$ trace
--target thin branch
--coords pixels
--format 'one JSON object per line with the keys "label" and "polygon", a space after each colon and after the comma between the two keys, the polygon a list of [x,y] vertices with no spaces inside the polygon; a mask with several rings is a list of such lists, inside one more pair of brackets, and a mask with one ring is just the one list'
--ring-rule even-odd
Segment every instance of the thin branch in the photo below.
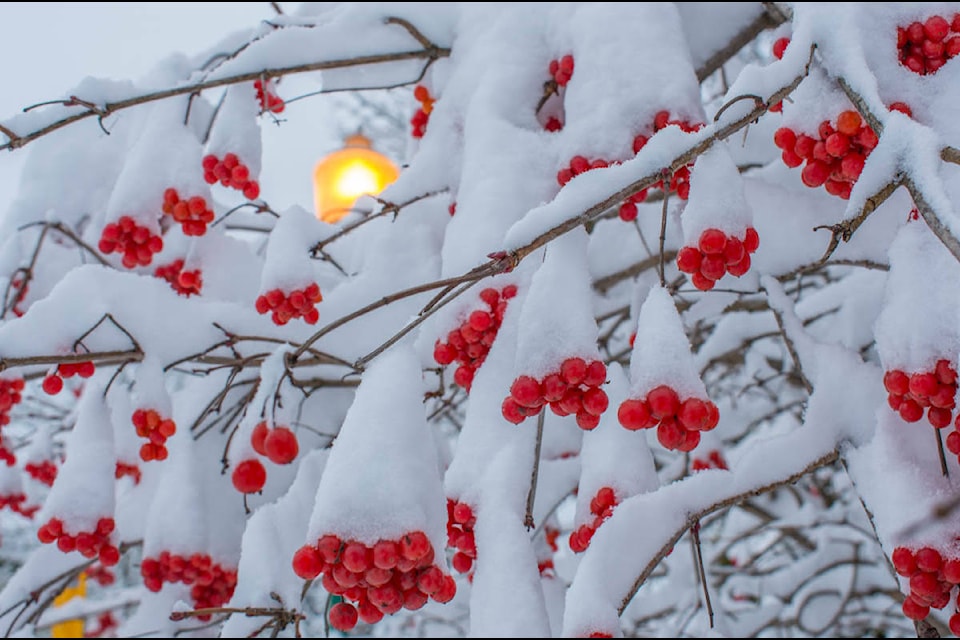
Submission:
{"label": "thin branch", "polygon": [[708,613],[709,623],[709,628],[714,629],[714,612],[712,606],[706,574],[703,561],[700,536],[699,535],[700,524],[698,521],[690,530],[698,572],[698,576],[701,583],[704,595],[705,605]]}
{"label": "thin branch", "polygon": [[543,432],[545,421],[545,410],[542,407],[537,419],[537,428],[533,463],[531,473],[531,479],[526,504],[526,511],[524,521],[524,525],[528,531],[535,528],[535,523],[533,514],[536,492],[538,481],[543,436]]}
{"label": "thin branch", "polygon": [[775,28],[790,19],[774,2],[764,2],[764,11],[752,22],[732,38],[728,44],[709,57],[696,71],[698,81],[702,82],[720,68],[747,44],[751,42],[763,31]]}
{"label": "thin branch", "polygon": [[365,217],[356,222],[344,227],[332,235],[318,242],[309,249],[310,253],[315,254],[319,252],[325,247],[358,228],[374,220],[389,214],[397,214],[404,208],[421,200],[446,192],[448,190],[440,190],[422,194],[404,202],[398,204],[385,201],[377,198],[377,201],[381,203],[382,209],[376,213]]}

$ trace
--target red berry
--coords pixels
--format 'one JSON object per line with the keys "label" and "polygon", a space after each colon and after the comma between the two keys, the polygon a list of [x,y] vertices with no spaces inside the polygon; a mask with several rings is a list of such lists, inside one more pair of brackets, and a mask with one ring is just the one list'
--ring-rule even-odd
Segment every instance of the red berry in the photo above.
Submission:
{"label": "red berry", "polygon": [[667,385],[660,385],[649,392],[646,399],[649,405],[651,414],[654,418],[661,419],[675,416],[680,407],[680,401],[678,395],[672,388]]}
{"label": "red berry", "polygon": [[940,569],[942,562],[942,556],[939,551],[931,547],[923,547],[917,551],[915,557],[917,568],[922,571],[931,573],[935,573]]}
{"label": "red berry", "polygon": [[256,452],[261,455],[267,455],[264,446],[264,442],[270,430],[265,421],[260,421],[254,428],[251,437],[251,445]]}
{"label": "red berry", "polygon": [[299,577],[305,580],[313,580],[320,574],[324,566],[324,562],[322,557],[317,549],[309,545],[303,545],[294,555],[292,562],[293,571]]}
{"label": "red berry", "polygon": [[883,383],[886,390],[891,394],[902,396],[909,392],[909,385],[910,379],[902,370],[892,370],[885,373],[883,379]]}
{"label": "red berry", "polygon": [[59,375],[51,374],[44,378],[42,385],[43,390],[50,395],[56,395],[63,389],[63,380]]}
{"label": "red berry", "polygon": [[585,379],[587,371],[587,364],[582,358],[576,357],[565,359],[561,366],[560,373],[561,378],[570,385],[578,385]]}
{"label": "red berry", "polygon": [[700,291],[706,291],[711,290],[714,286],[716,281],[705,277],[699,272],[692,274],[691,279],[692,284]]}
{"label": "red berry", "polygon": [[705,278],[712,281],[716,281],[722,278],[727,272],[727,266],[722,253],[720,254],[709,254],[704,256],[701,262],[700,269],[700,274]]}
{"label": "red berry", "polygon": [[347,602],[340,602],[331,607],[328,617],[331,626],[340,631],[349,631],[356,626],[358,619],[358,613],[356,608]]}
{"label": "red berry", "polygon": [[788,150],[793,151],[796,144],[797,138],[796,134],[792,129],[785,127],[780,127],[774,134],[774,142],[777,147],[784,151]]}
{"label": "red berry", "polygon": [[807,163],[801,173],[801,177],[804,184],[809,187],[814,188],[821,186],[825,183],[830,176],[830,167],[823,162],[818,160],[814,160]]}
{"label": "red berry", "polygon": [[790,43],[790,39],[786,37],[781,37],[774,42],[772,50],[773,54],[777,59],[781,59],[784,54],[785,50]]}
{"label": "red berry", "polygon": [[511,396],[504,399],[501,408],[501,412],[504,418],[509,422],[513,424],[519,424],[525,420],[526,416],[521,410],[520,406]]}
{"label": "red berry", "polygon": [[901,402],[898,411],[899,414],[903,420],[910,423],[919,421],[923,415],[923,408],[912,399],[908,397]]}
{"label": "red berry", "polygon": [[657,437],[660,444],[669,450],[677,449],[683,442],[685,438],[685,431],[673,418],[663,418],[657,428]]}
{"label": "red berry", "polygon": [[685,246],[678,251],[677,260],[678,269],[682,272],[689,274],[697,273],[700,269],[702,254],[698,248],[690,246]]}
{"label": "red berry", "polygon": [[911,597],[908,597],[903,600],[902,608],[904,615],[908,618],[914,620],[921,620],[926,618],[930,612],[930,607],[920,604]]}
{"label": "red berry", "polygon": [[952,416],[952,411],[949,409],[932,406],[927,409],[927,415],[929,423],[937,429],[941,429],[947,427],[950,423]]}
{"label": "red berry", "polygon": [[620,406],[618,412],[618,419],[622,426],[627,429],[632,431],[649,428],[655,425],[656,421],[651,414],[649,407],[646,402],[640,399],[626,399]]}
{"label": "red berry", "polygon": [[587,390],[583,393],[582,399],[583,411],[594,416],[600,416],[605,412],[609,404],[609,400],[607,394],[601,389],[594,387]]}
{"label": "red berry", "polygon": [[602,361],[594,360],[588,364],[585,376],[582,384],[583,384],[589,387],[598,387],[606,382],[607,371],[606,366]]}
{"label": "red berry", "polygon": [[723,253],[726,246],[727,238],[725,233],[718,229],[712,228],[704,231],[701,235],[699,242],[699,248],[702,253],[708,255],[718,255]]}
{"label": "red berry", "polygon": [[942,17],[938,15],[934,15],[927,19],[923,25],[923,30],[928,41],[939,42],[946,37],[950,30],[950,24]]}
{"label": "red berry", "polygon": [[524,407],[535,408],[541,404],[543,400],[543,395],[540,384],[537,380],[530,376],[523,375],[518,377],[511,386],[511,397],[515,400],[517,404]]}
{"label": "red berry", "polygon": [[295,434],[289,429],[285,427],[278,427],[269,431],[263,443],[263,447],[266,455],[270,460],[276,464],[288,464],[294,460],[298,455],[299,449],[298,441]]}
{"label": "red berry", "polygon": [[595,429],[599,424],[600,417],[584,410],[576,412],[576,423],[582,430],[589,431]]}
{"label": "red berry", "polygon": [[915,573],[917,569],[916,560],[912,551],[904,547],[896,547],[892,555],[892,562],[898,574],[905,577],[909,577]]}
{"label": "red berry", "polygon": [[259,460],[249,459],[241,462],[234,470],[232,474],[232,481],[235,488],[242,493],[255,493],[261,491],[266,481],[266,471],[262,464]]}
{"label": "red berry", "polygon": [[936,394],[939,389],[939,384],[936,377],[933,373],[923,373],[919,372],[911,375],[909,382],[909,390],[911,394],[918,398],[923,397],[929,397]]}
{"label": "red berry", "polygon": [[681,404],[678,414],[678,420],[683,427],[691,431],[699,431],[706,425],[708,416],[707,404],[704,401],[697,398],[689,398]]}

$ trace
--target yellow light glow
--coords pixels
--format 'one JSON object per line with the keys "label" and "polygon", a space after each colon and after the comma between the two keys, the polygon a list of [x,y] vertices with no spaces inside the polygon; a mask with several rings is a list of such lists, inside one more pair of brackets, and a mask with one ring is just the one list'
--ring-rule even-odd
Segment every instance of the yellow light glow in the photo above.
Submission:
{"label": "yellow light glow", "polygon": [[333,223],[349,213],[358,198],[364,195],[377,195],[398,177],[400,171],[387,157],[371,149],[370,140],[360,134],[346,138],[345,147],[326,156],[314,168],[314,189],[315,213],[322,220]]}

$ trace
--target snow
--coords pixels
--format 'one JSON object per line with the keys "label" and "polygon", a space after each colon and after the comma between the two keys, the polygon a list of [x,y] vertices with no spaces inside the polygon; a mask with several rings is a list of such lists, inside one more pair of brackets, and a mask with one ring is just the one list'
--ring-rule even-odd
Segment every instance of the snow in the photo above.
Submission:
{"label": "snow", "polygon": [[[23,180],[0,224],[0,362],[6,379],[25,377],[24,400],[1,414],[0,443],[17,461],[0,465],[0,497],[23,490],[41,509],[32,521],[3,507],[0,627],[25,638],[46,633],[40,607],[61,575],[83,561],[36,540],[37,525],[57,516],[71,533],[113,516],[124,555],[116,586],[91,590],[89,606],[138,601],[137,612],[123,611],[119,635],[171,635],[190,626],[168,618],[195,605],[185,584],[147,592],[137,562],[165,551],[206,554],[239,573],[228,616],[195,635],[269,634],[256,610],[277,607],[304,615],[304,636],[325,634],[328,593],[293,574],[292,554],[328,533],[370,544],[424,530],[447,573],[447,500],[472,506],[478,554],[470,577],[458,574],[455,600],[356,627],[356,636],[580,637],[594,632],[657,637],[747,637],[755,635],[901,635],[913,626],[898,608],[911,583],[887,570],[893,548],[935,546],[956,558],[958,455],[939,446],[959,429],[906,423],[888,406],[882,375],[895,367],[913,373],[960,357],[960,273],[952,247],[960,236],[958,169],[940,153],[960,143],[958,61],[921,77],[897,60],[896,28],[931,16],[960,14],[958,3],[794,3],[780,7],[793,18],[758,36],[724,67],[728,77],[697,80],[698,69],[768,9],[764,3],[305,3],[273,20],[229,37],[193,58],[171,56],[143,78],[125,81],[81,79],[72,93],[100,105],[204,81],[223,82],[218,88],[146,102],[105,116],[69,124],[27,143]],[[285,204],[266,188],[254,203],[202,178],[202,156],[235,152],[257,178],[269,174],[265,127],[297,127],[295,113],[261,114],[252,81],[231,82],[235,75],[286,71],[330,93],[383,86],[384,103],[365,102],[405,149],[400,179],[338,223],[319,222],[306,203]],[[860,107],[880,124],[880,137],[847,201],[803,184],[800,169],[785,167],[771,137],[780,126],[815,135],[821,123]],[[609,407],[592,432],[545,408],[538,442],[537,418],[510,425],[500,409],[518,375],[544,378],[571,356],[606,362]],[[629,432],[617,420],[618,405],[662,385],[718,405],[721,420],[692,453],[664,450],[651,431]],[[706,292],[694,288],[671,256],[712,227],[741,238],[749,226],[761,237],[749,273]],[[433,349],[483,304],[480,291],[517,287],[469,391],[452,383],[454,366],[439,367]],[[151,265],[129,269],[97,248],[104,226],[127,214],[165,238]],[[320,321],[277,324],[254,308],[258,295],[314,284],[321,288]],[[159,209],[167,188],[206,198],[218,221],[202,237],[187,237]],[[130,417],[138,409],[154,409],[177,424],[165,461],[143,461]],[[616,209],[633,191],[653,184],[694,150],[688,200],[651,188],[635,222],[621,221]],[[256,452],[251,435],[260,421],[294,430],[300,451],[290,465],[273,464]],[[39,385],[66,355],[89,354],[97,373],[50,397]],[[601,487],[612,487],[619,502],[581,554],[569,549],[569,532],[593,520],[589,504]],[[59,103],[0,120],[4,127],[25,136],[83,109]],[[201,293],[178,295],[154,270],[179,258],[203,275]],[[263,492],[242,496],[230,481],[237,464],[262,459],[268,475]],[[421,84],[436,99],[423,138],[409,137],[412,84]],[[576,59],[573,76],[537,109],[550,85],[549,63],[568,54]],[[24,479],[24,464],[46,458],[60,465],[52,489]],[[781,110],[727,129],[800,77]],[[560,184],[556,175],[576,154],[609,162]],[[716,620],[709,620],[690,533],[696,526]],[[660,110],[703,128],[652,127]],[[863,602],[870,629],[854,628],[851,602]],[[778,36],[792,39],[781,61],[773,59],[768,45]],[[115,478],[116,463],[136,465],[142,478]],[[713,450],[729,468],[694,469]],[[946,627],[952,611],[935,609],[930,618]],[[410,22],[438,52],[390,17]],[[324,118],[343,111],[316,97]],[[897,100],[910,104],[912,117],[888,109]],[[546,116],[562,118],[562,130],[546,131]],[[24,276],[30,285],[21,301],[12,300]],[[632,147],[638,133],[651,138],[638,153]],[[358,110],[344,121],[368,125]],[[874,196],[902,182],[884,202]]]}

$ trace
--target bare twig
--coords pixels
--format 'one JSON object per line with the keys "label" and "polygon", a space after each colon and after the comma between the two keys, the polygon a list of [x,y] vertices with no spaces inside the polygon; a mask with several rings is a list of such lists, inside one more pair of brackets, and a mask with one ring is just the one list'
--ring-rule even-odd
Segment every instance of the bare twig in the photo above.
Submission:
{"label": "bare twig", "polygon": [[543,436],[543,431],[545,420],[545,409],[542,408],[537,418],[537,429],[530,485],[526,503],[526,511],[524,521],[524,525],[528,531],[535,528],[535,523],[533,515],[534,506],[539,473],[539,469]]}

